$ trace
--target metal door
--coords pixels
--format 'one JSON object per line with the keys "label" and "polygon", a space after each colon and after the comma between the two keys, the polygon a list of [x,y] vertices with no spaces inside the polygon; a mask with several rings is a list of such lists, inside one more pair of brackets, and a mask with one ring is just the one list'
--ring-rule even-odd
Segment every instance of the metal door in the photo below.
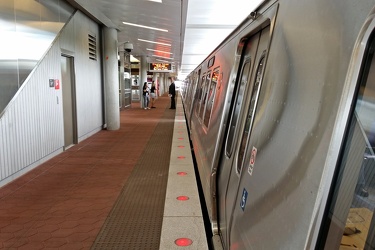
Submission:
{"label": "metal door", "polygon": [[348,123],[348,131],[345,137],[345,142],[342,150],[341,157],[338,162],[336,179],[326,217],[320,239],[317,249],[375,249],[375,219],[374,215],[375,205],[375,95],[375,31],[372,31],[363,60],[362,65],[358,79],[358,91],[354,101],[355,105]]}
{"label": "metal door", "polygon": [[230,119],[223,153],[220,162],[218,181],[218,220],[224,248],[229,249],[230,243],[230,228],[231,216],[238,190],[239,178],[241,173],[242,161],[245,148],[250,135],[252,122],[254,118],[254,113],[256,105],[256,101],[260,87],[260,77],[263,71],[263,65],[262,61],[265,57],[265,53],[269,43],[269,36],[270,28],[268,26],[245,41],[245,48],[242,56],[240,68],[240,74],[234,92],[235,96],[230,113]]}
{"label": "metal door", "polygon": [[62,95],[63,110],[64,122],[64,150],[73,145],[77,143],[77,126],[76,115],[75,98],[75,94],[74,67],[74,58],[63,55],[61,57],[61,73],[62,77],[61,81]]}

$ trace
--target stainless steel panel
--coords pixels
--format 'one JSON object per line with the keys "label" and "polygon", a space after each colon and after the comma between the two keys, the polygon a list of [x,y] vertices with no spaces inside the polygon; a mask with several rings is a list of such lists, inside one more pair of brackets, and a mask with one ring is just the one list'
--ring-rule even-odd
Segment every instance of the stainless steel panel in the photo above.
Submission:
{"label": "stainless steel panel", "polygon": [[0,22],[1,26],[0,33],[1,37],[0,46],[0,112],[3,110],[16,93],[19,87],[21,86],[49,48],[59,32],[73,12],[73,8],[68,5],[62,0],[39,1],[31,0],[14,0],[10,1],[0,1]]}
{"label": "stainless steel panel", "polygon": [[18,89],[18,63],[16,54],[17,48],[14,42],[16,38],[16,25],[15,20],[14,1],[1,1],[0,4],[0,68],[0,114],[3,109],[9,102]]}

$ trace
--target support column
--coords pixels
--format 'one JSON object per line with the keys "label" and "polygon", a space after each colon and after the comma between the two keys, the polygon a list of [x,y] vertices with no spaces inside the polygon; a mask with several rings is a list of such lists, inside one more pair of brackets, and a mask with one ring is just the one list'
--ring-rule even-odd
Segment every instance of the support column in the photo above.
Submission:
{"label": "support column", "polygon": [[[159,73],[154,73],[153,76],[153,80],[156,84],[156,87],[159,88],[158,85],[159,85],[159,81],[160,77],[159,78]],[[157,93],[157,96],[159,96],[159,93]]]}
{"label": "support column", "polygon": [[159,96],[163,95],[164,91],[163,86],[162,88],[164,80],[164,75],[166,74],[162,73],[161,72],[159,79],[158,86],[159,94],[158,92]]}
{"label": "support column", "polygon": [[159,94],[160,96],[164,94],[164,90],[163,85],[165,73],[161,73],[159,79],[159,87],[158,85],[159,90]]}
{"label": "support column", "polygon": [[105,104],[106,122],[108,130],[118,130],[120,127],[120,121],[119,98],[119,84],[118,69],[117,34],[117,30],[113,28],[107,28],[103,28],[104,34],[103,38],[104,42],[104,64],[104,72]]}
{"label": "support column", "polygon": [[121,109],[125,108],[125,77],[124,79],[125,74],[124,69],[125,61],[125,57],[124,53],[119,53],[120,61],[119,76],[120,96],[119,101],[119,105],[121,108]]}
{"label": "support column", "polygon": [[139,86],[140,92],[140,107],[143,108],[143,88],[144,82],[147,82],[147,78],[148,64],[147,58],[146,56],[142,56],[141,59],[140,76],[140,82]]}

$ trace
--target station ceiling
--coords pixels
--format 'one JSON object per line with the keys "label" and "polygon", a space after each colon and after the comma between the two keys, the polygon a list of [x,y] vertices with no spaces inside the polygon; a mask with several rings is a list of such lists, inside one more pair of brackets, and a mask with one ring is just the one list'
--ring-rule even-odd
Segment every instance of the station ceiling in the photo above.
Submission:
{"label": "station ceiling", "polygon": [[[131,53],[134,57],[147,57],[148,62],[166,62],[174,65],[175,72],[181,80],[189,73],[213,51],[246,17],[253,10],[264,0],[139,0],[67,0],[74,6],[108,27],[116,28],[118,32],[119,52],[124,50],[123,43],[128,42],[132,43],[134,48]],[[142,26],[133,26],[135,24]]]}

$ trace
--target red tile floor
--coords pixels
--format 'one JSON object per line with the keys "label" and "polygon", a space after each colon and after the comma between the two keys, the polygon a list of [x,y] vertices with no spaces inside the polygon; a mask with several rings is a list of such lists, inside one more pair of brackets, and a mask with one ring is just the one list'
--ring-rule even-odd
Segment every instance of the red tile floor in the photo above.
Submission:
{"label": "red tile floor", "polygon": [[167,108],[170,100],[167,96],[158,98],[155,104],[157,108],[148,110],[141,109],[139,103],[134,103],[131,108],[121,111],[121,128],[116,131],[103,130],[78,144],[12,182],[0,188],[0,249],[25,249],[29,250],[46,249],[90,249],[105,220],[133,169],[157,124]]}

